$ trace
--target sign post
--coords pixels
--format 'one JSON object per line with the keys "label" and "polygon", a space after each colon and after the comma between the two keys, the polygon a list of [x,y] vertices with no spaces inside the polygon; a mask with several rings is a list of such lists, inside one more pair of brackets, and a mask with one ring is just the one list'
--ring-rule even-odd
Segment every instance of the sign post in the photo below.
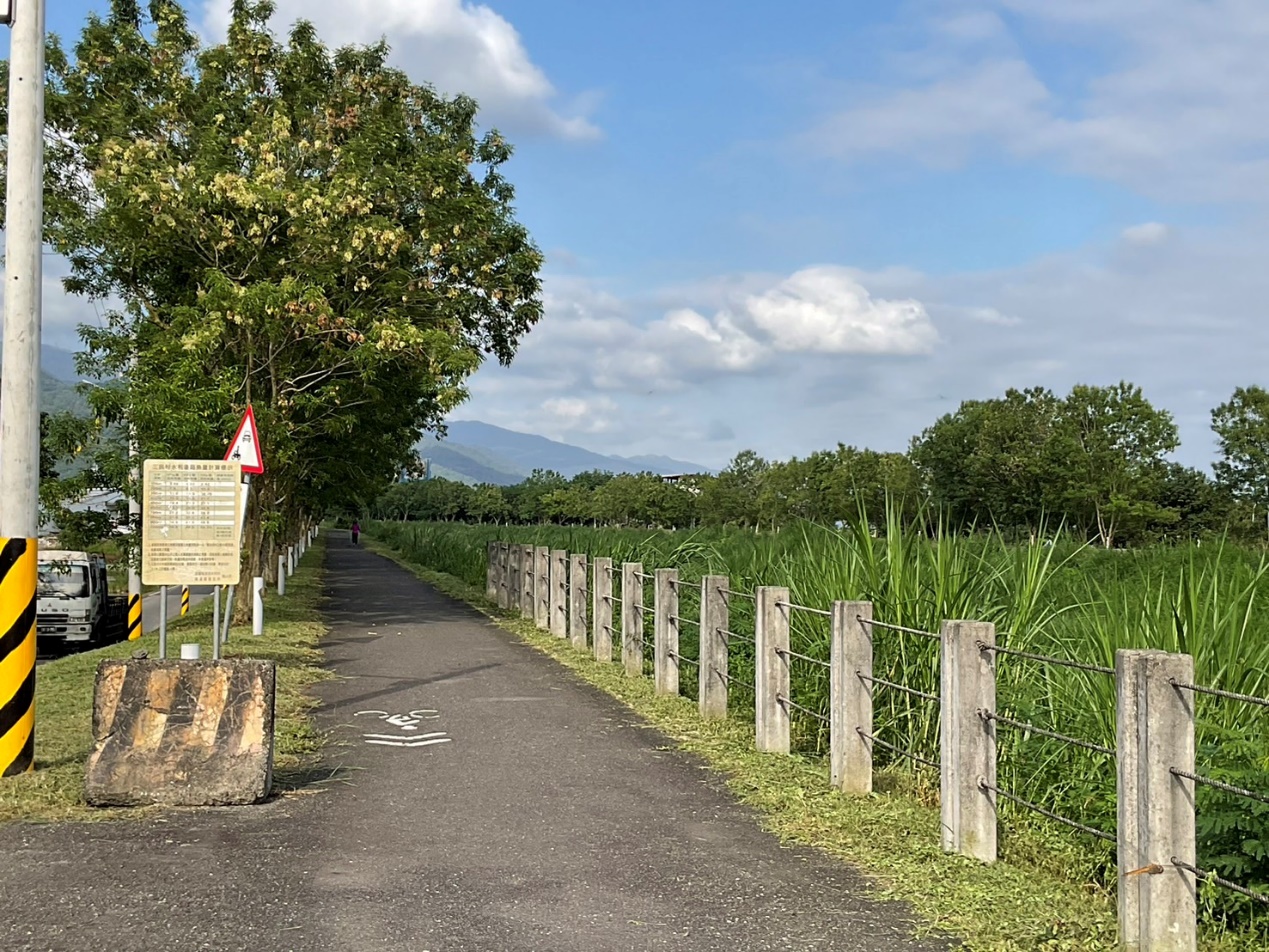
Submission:
{"label": "sign post", "polygon": [[[235,435],[226,452],[225,461],[240,465],[243,482],[238,521],[240,549],[245,536],[246,512],[252,475],[264,474],[258,429],[252,407],[248,405]],[[232,617],[234,596],[237,580],[237,574],[227,590],[226,606],[224,617],[223,640],[220,632],[213,633],[215,656],[219,659],[221,643],[228,643]]]}

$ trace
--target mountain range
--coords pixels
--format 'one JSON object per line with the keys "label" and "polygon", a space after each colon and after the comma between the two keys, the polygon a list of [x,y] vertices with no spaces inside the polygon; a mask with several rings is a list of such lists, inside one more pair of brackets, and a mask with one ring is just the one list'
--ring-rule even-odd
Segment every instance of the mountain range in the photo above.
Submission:
{"label": "mountain range", "polygon": [[418,446],[419,455],[429,460],[432,475],[472,483],[487,482],[506,486],[519,482],[538,470],[550,470],[569,478],[583,472],[598,470],[617,473],[651,472],[666,475],[709,472],[708,467],[664,456],[644,455],[627,457],[601,454],[573,445],[476,421],[449,421],[445,438],[426,437]]}
{"label": "mountain range", "polygon": [[[710,472],[707,467],[694,463],[657,455],[621,456],[600,454],[577,446],[536,435],[514,431],[478,421],[460,420],[448,423],[446,437],[442,440],[429,436],[418,444],[419,455],[429,460],[432,475],[464,482],[509,485],[520,482],[538,469],[554,471],[568,478],[587,471],[604,471],[618,473],[651,472],[666,475]],[[80,414],[87,413],[87,403],[74,387],[80,378],[75,369],[73,352],[46,345],[42,349],[42,408],[51,412],[68,411]]]}

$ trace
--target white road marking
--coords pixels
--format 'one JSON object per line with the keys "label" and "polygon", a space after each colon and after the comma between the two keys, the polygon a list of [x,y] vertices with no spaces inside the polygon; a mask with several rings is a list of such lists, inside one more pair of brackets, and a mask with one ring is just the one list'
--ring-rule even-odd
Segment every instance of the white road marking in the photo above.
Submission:
{"label": "white road marking", "polygon": [[377,734],[364,733],[363,737],[380,739],[410,741],[420,739],[442,737],[447,736],[447,732],[442,731],[413,736],[403,737],[399,735]]}
{"label": "white road marking", "polygon": [[367,744],[383,745],[401,747],[421,747],[452,742],[452,738],[439,738],[427,740],[412,740],[408,741],[398,740],[382,740],[366,739]]}

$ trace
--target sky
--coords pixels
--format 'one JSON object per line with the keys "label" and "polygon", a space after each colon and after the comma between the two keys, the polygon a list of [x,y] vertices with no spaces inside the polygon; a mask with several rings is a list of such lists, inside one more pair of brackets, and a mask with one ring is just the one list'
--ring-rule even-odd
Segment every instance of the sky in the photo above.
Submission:
{"label": "sky", "polygon": [[[1215,453],[1209,412],[1238,386],[1264,383],[1269,327],[1261,312],[1269,293],[1269,6],[1258,0],[805,0],[784,4],[738,0],[604,2],[577,0],[277,0],[277,28],[307,16],[330,46],[388,40],[396,62],[416,80],[478,99],[483,123],[504,132],[517,148],[505,172],[517,188],[516,210],[544,253],[545,314],[510,368],[485,366],[471,379],[471,401],[455,414],[624,456],[656,452],[719,468],[743,448],[779,460],[844,443],[894,451],[963,400],[999,396],[1008,388],[1134,382],[1178,421],[1182,462],[1206,467]],[[67,346],[93,308],[61,293],[54,259],[47,280],[45,340]],[[51,5],[49,29],[72,36],[99,1],[67,0]],[[211,38],[222,30],[230,0],[191,0],[189,9]]]}

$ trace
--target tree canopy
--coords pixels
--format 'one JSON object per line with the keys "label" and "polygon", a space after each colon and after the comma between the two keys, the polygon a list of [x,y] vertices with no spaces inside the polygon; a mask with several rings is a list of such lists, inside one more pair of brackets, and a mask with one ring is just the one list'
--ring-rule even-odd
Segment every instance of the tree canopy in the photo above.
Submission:
{"label": "tree canopy", "polygon": [[[266,0],[235,0],[226,41],[204,46],[174,0],[111,0],[107,14],[91,16],[72,50],[51,38],[48,55],[46,241],[70,262],[68,290],[109,304],[102,323],[83,327],[83,372],[120,383],[88,393],[100,427],[131,426],[143,457],[218,458],[247,404],[256,408],[268,471],[253,493],[248,522],[249,573],[271,564],[264,548],[302,514],[372,498],[410,461],[414,443],[466,397],[465,381],[487,358],[509,363],[521,337],[540,317],[539,253],[513,213],[513,189],[501,171],[512,149],[497,131],[477,132],[477,104],[467,96],[444,97],[388,65],[386,45],[328,50],[304,21],[282,42],[266,26],[274,7]],[[100,452],[99,481],[120,482],[118,442]]]}

